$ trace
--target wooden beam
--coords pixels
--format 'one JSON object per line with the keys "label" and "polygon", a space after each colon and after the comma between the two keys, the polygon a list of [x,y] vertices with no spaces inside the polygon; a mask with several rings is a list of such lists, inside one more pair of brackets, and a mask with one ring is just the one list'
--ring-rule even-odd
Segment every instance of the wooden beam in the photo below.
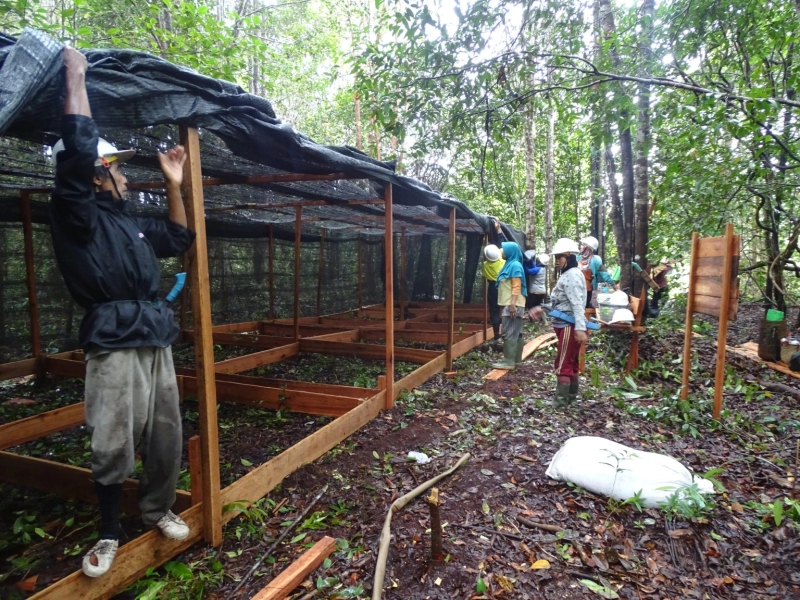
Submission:
{"label": "wooden beam", "polygon": [[216,363],[214,368],[216,373],[238,373],[251,370],[265,365],[272,364],[297,355],[299,347],[298,343],[290,343],[285,345],[255,353],[229,359]]}
{"label": "wooden beam", "polygon": [[336,539],[326,536],[317,542],[252,598],[252,600],[283,600],[315,569],[336,549]]}
{"label": "wooden beam", "polygon": [[[291,343],[291,338],[287,337],[248,333],[231,333],[215,332],[212,337],[214,344],[229,346],[258,347],[261,348],[273,348]],[[184,341],[194,342],[195,336],[192,330],[184,332]]]}
{"label": "wooden beam", "polygon": [[452,357],[456,358],[465,354],[482,343],[484,335],[480,332],[476,332],[452,345]]}
{"label": "wooden beam", "polygon": [[[384,224],[385,266],[385,338],[386,342],[385,349],[385,375],[390,391],[394,380],[394,362],[395,358],[394,337],[394,308],[393,269],[393,192],[391,183],[384,183],[384,194],[385,199],[384,210],[385,220]],[[393,393],[385,393],[385,409],[392,409],[394,402]]]}
{"label": "wooden beam", "polygon": [[405,312],[406,308],[406,281],[407,277],[406,262],[407,246],[406,227],[401,227],[400,248],[400,267],[399,280],[400,288],[399,309],[400,307],[399,316],[400,321],[404,321],[406,316]]}
{"label": "wooden beam", "polygon": [[203,473],[202,464],[202,451],[201,447],[202,443],[199,435],[195,435],[188,439],[188,464],[190,476],[191,495],[191,505],[194,506],[202,502],[203,495],[203,490],[202,477]]}
{"label": "wooden beam", "polygon": [[[385,403],[384,392],[380,392],[345,414],[305,438],[266,463],[256,468],[223,490],[222,494],[225,504],[236,502],[253,503],[268,493],[287,476],[306,464],[315,460],[337,445],[379,414]],[[224,521],[228,521],[236,516],[236,511],[232,511],[223,516]]]}
{"label": "wooden beam", "polygon": [[719,311],[719,321],[714,396],[713,415],[715,419],[719,419],[721,414],[723,389],[725,381],[725,370],[728,323],[728,314],[731,307],[732,277],[732,257],[739,254],[738,247],[734,248],[734,227],[732,223],[727,223],[724,239],[725,244],[722,283],[722,290],[721,305]]}
{"label": "wooden beam", "polygon": [[39,309],[35,271],[32,225],[30,194],[23,191],[20,200],[20,210],[22,218],[23,229],[24,252],[26,271],[26,281],[28,296],[28,301],[32,355],[37,358],[41,353],[40,325],[39,320]]}
{"label": "wooden beam", "polygon": [[301,245],[302,223],[302,206],[296,206],[295,225],[294,263],[294,292],[293,307],[294,329],[294,341],[298,342],[300,338],[300,291]]}
{"label": "wooden beam", "polygon": [[[190,298],[189,291],[190,281],[188,285],[185,284],[180,293],[179,328],[182,334],[186,330],[187,314],[188,303]],[[181,269],[184,273],[189,272],[188,256],[185,254],[180,257],[181,263]]]}
{"label": "wooden beam", "polygon": [[[484,298],[483,307],[484,309],[483,326],[482,330],[484,335],[484,341],[490,339],[488,335],[489,330],[492,329],[492,339],[494,336],[494,331],[490,324],[489,319],[488,289],[489,282],[484,276]],[[484,247],[488,246],[488,235],[484,235]]]}
{"label": "wooden beam", "polygon": [[318,263],[318,274],[316,304],[316,315],[322,315],[322,286],[324,262],[324,254],[325,230],[321,228],[320,233]]}
{"label": "wooden beam", "polygon": [[453,355],[455,316],[455,236],[456,213],[455,207],[451,207],[448,236],[448,269],[447,273],[448,291],[447,299],[448,307],[448,313],[447,317],[448,327],[448,337],[446,351],[446,371],[452,371]]}
{"label": "wooden beam", "polygon": [[260,321],[250,321],[248,322],[244,322],[214,326],[212,329],[212,333],[235,333],[259,331],[261,323]]}
{"label": "wooden beam", "polygon": [[680,395],[682,400],[688,399],[688,391],[689,379],[691,368],[691,345],[693,325],[693,315],[695,308],[695,284],[697,276],[697,270],[696,268],[698,256],[699,238],[698,232],[694,231],[692,235],[690,261],[690,266],[686,314],[685,321],[682,382]]}
{"label": "wooden beam", "polygon": [[[300,351],[305,352],[334,355],[354,356],[363,359],[377,360],[385,356],[386,350],[386,345],[334,342],[305,338],[300,340]],[[438,356],[440,352],[411,348],[395,347],[393,355],[397,360],[419,364],[425,364]]]}
{"label": "wooden beam", "polygon": [[216,393],[214,376],[215,368],[214,361],[208,261],[199,138],[197,129],[180,125],[180,141],[186,150],[183,184],[188,225],[196,234],[195,242],[190,252],[192,309],[195,337],[195,363],[198,377],[199,431],[202,440],[203,492],[203,527],[205,541],[218,547],[223,541],[221,520],[222,508],[220,490],[218,427]]}
{"label": "wooden beam", "polygon": [[[292,412],[339,417],[360,404],[359,399],[311,392],[253,385],[238,382],[222,381],[217,381],[217,394],[219,400],[237,404],[275,410],[288,410]],[[194,378],[186,377],[184,382],[186,393],[196,393],[196,382]]]}
{"label": "wooden beam", "polygon": [[269,320],[275,320],[275,304],[274,299],[275,295],[274,282],[274,236],[273,225],[269,223],[268,228],[269,241],[268,248],[268,282],[269,304]]}
{"label": "wooden beam", "polygon": [[[319,174],[297,173],[284,173],[280,174],[239,176],[232,175],[227,177],[207,177],[200,180],[202,187],[239,184],[259,184],[312,181],[331,181],[361,179],[365,179],[365,176],[356,176],[343,173]],[[128,184],[128,189],[134,190],[143,189],[163,189],[165,185],[163,179],[154,181],[132,182]]]}
{"label": "wooden beam", "polygon": [[31,358],[0,365],[0,381],[19,378],[37,374],[39,361],[37,358]]}
{"label": "wooden beam", "polygon": [[[37,458],[15,454],[10,452],[0,452],[0,481],[17,486],[56,495],[61,498],[92,504],[98,504],[91,470]],[[121,505],[123,511],[133,514],[139,514],[138,493],[139,481],[127,478],[123,484],[123,495]],[[184,510],[191,505],[191,495],[184,491],[176,490],[176,502],[172,509],[176,512]]]}
{"label": "wooden beam", "polygon": [[84,404],[81,402],[8,423],[0,425],[0,450],[4,450],[45,436],[78,426],[85,422]]}
{"label": "wooden beam", "polygon": [[[346,326],[334,326],[318,324],[309,324],[301,325],[301,329],[300,333],[301,337],[312,337],[332,333],[340,333],[359,328],[359,324],[349,319]],[[294,329],[292,324],[286,324],[263,322],[259,329],[262,334],[286,337],[293,337]]]}
{"label": "wooden beam", "polygon": [[339,331],[338,332],[323,334],[312,336],[306,336],[307,339],[348,342],[357,342],[361,339],[360,330],[356,329],[351,330]]}
{"label": "wooden beam", "polygon": [[[414,342],[438,344],[444,346],[447,342],[447,333],[443,331],[421,331],[417,330],[395,329],[395,341],[399,340],[409,342]],[[374,342],[385,341],[385,333],[378,329],[363,329],[361,332],[361,339],[368,342]]]}
{"label": "wooden beam", "polygon": [[[358,387],[318,383],[312,383],[292,380],[256,377],[234,374],[216,374],[217,381],[230,381],[265,387],[270,387],[288,390],[306,391],[318,394],[326,394],[334,396],[342,396],[363,399],[371,397],[375,393],[374,389]],[[193,377],[193,373],[187,369],[188,377]]]}
{"label": "wooden beam", "polygon": [[58,358],[51,356],[44,357],[44,368],[45,372],[66,377],[84,378],[86,370],[86,362],[63,358]]}
{"label": "wooden beam", "polygon": [[446,363],[446,355],[442,353],[434,359],[428,362],[408,375],[394,383],[392,393],[395,400],[403,393],[403,390],[412,390],[426,381],[435,374],[443,370]]}
{"label": "wooden beam", "polygon": [[357,301],[359,310],[362,306],[363,302],[362,275],[362,245],[361,238],[359,235],[357,238]]}

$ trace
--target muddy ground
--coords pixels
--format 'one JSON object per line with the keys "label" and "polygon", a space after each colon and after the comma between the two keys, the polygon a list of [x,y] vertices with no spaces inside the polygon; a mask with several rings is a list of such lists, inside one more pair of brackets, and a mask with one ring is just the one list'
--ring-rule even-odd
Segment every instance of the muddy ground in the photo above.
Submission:
{"label": "muddy ground", "polygon": [[[337,539],[337,550],[290,598],[370,598],[380,530],[391,501],[454,464],[467,451],[472,456],[465,466],[438,485],[444,526],[444,561],[430,560],[429,507],[421,497],[394,516],[384,598],[410,600],[457,598],[800,598],[799,492],[794,487],[800,431],[799,381],[767,370],[745,359],[730,356],[722,420],[710,419],[715,351],[710,341],[697,340],[689,403],[677,400],[683,337],[678,331],[681,319],[663,315],[642,340],[642,367],[629,379],[619,377],[628,350],[625,335],[593,335],[579,404],[566,412],[550,407],[552,349],[532,357],[523,367],[493,383],[481,379],[497,355],[482,347],[456,361],[458,376],[451,381],[437,375],[322,458],[291,475],[275,491],[227,525],[221,549],[197,545],[139,582],[119,598],[226,598],[259,557],[327,484],[327,491],[236,597],[248,599],[323,534]],[[598,435],[638,448],[672,455],[697,473],[711,477],[721,489],[713,497],[660,510],[605,498],[545,477],[547,463],[566,439],[578,435]],[[0,494],[1,598],[28,598],[17,584],[36,576],[38,588],[76,569],[96,526],[94,509],[3,485]],[[222,406],[220,412],[223,479],[229,482],[322,425],[326,419]],[[74,401],[81,384],[61,379],[0,390],[0,418],[9,418]],[[88,460],[85,431],[76,429],[59,435],[14,450],[81,464]],[[370,367],[354,368],[340,383],[374,376]],[[434,460],[421,466],[405,459],[410,450],[425,452]],[[34,398],[39,406],[1,404],[14,397]],[[137,519],[125,519],[125,535],[137,535]],[[185,404],[186,434],[191,434],[192,402]],[[729,342],[755,338],[742,327]],[[304,362],[294,368],[304,377],[313,366]]]}

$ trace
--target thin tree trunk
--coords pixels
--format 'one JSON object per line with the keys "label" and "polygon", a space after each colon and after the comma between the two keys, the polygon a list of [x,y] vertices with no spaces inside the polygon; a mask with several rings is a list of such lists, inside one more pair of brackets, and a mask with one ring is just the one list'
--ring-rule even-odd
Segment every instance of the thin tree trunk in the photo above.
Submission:
{"label": "thin tree trunk", "polygon": [[556,114],[557,113],[551,103],[548,107],[548,124],[546,136],[545,171],[545,205],[544,209],[545,213],[545,244],[547,249],[552,249],[554,233],[553,229],[555,190],[554,133]]}
{"label": "thin tree trunk", "polygon": [[591,235],[598,239],[599,245],[599,252],[604,261],[605,249],[604,239],[605,221],[605,195],[602,183],[603,174],[601,141],[597,139],[592,142],[590,161],[591,181],[591,196],[592,200],[591,211]]}
{"label": "thin tree trunk", "polygon": [[[634,259],[642,269],[647,269],[647,253],[649,237],[649,164],[648,159],[650,143],[650,85],[640,84],[638,96],[638,124],[636,136],[635,209]],[[641,12],[640,53],[641,60],[640,77],[647,78],[650,74],[651,52],[653,29],[654,0],[643,0]],[[644,283],[638,276],[634,282],[634,294],[638,296]]]}
{"label": "thin tree trunk", "polygon": [[[606,141],[605,162],[610,202],[611,202],[611,221],[614,234],[617,239],[624,239],[625,235],[624,230],[624,222],[622,212],[622,205],[619,187],[616,181],[616,166],[610,143]],[[630,265],[630,252],[628,244],[617,244],[618,248],[618,258],[620,265],[626,264]],[[620,283],[622,288],[629,288],[631,284],[631,268],[625,269],[621,269],[621,276]]]}
{"label": "thin tree trunk", "polygon": [[535,116],[533,101],[531,101],[526,108],[524,121],[525,154],[526,178],[525,201],[526,210],[525,215],[525,230],[527,245],[531,248],[535,248],[536,244],[536,222],[535,199]]}

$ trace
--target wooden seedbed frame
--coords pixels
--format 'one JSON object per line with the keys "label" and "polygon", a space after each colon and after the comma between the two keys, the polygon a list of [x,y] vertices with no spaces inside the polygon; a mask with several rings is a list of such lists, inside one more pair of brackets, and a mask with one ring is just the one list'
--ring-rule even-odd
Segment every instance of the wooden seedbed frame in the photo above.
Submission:
{"label": "wooden seedbed frame", "polygon": [[[412,390],[438,372],[452,369],[452,361],[493,336],[485,305],[455,304],[455,207],[441,229],[448,231],[448,302],[407,303],[402,276],[399,302],[395,303],[393,284],[393,225],[391,184],[385,184],[384,198],[366,202],[385,205],[385,304],[362,307],[360,261],[359,259],[358,309],[339,314],[313,317],[299,317],[299,277],[295,277],[293,319],[274,319],[271,251],[269,255],[270,320],[212,326],[203,187],[235,182],[201,177],[198,131],[182,125],[179,132],[188,156],[185,168],[184,193],[189,226],[196,234],[196,242],[184,259],[190,278],[194,330],[182,329],[180,339],[195,344],[195,368],[176,370],[181,398],[190,394],[198,398],[199,434],[190,439],[188,449],[191,492],[178,491],[174,510],[188,523],[191,533],[185,541],[170,540],[152,530],[121,546],[111,571],[103,577],[91,580],[78,570],[32,596],[36,600],[71,598],[101,600],[110,598],[140,578],[148,568],[157,567],[201,540],[218,547],[223,541],[222,526],[238,514],[235,510],[223,514],[222,507],[232,503],[250,504],[262,498],[288,475],[325,454],[384,410],[390,408],[404,390]],[[331,422],[226,487],[220,485],[217,407],[218,401],[334,417]],[[0,426],[0,481],[87,503],[97,503],[90,470],[8,452],[8,448],[84,424],[84,403],[77,403]],[[246,376],[240,373],[296,356],[301,352],[350,356],[385,362],[385,370],[375,389]],[[22,190],[21,201],[33,358],[0,365],[0,381],[31,375],[86,376],[82,351],[43,355],[41,349],[33,251],[30,197],[47,189]],[[346,179],[345,175],[286,174],[251,177],[249,183]],[[213,344],[252,347],[253,353],[214,362]],[[302,205],[330,203],[297,199],[295,229],[295,273],[299,273]],[[137,481],[129,479],[123,487],[123,511],[137,514]],[[394,346],[394,339],[444,345],[443,352]],[[394,360],[417,363],[420,367],[398,381],[394,381]],[[131,184],[131,189],[163,188],[162,181]],[[185,323],[186,302],[181,302],[181,325]],[[401,252],[405,249],[405,226],[401,228]],[[405,258],[401,253],[400,263],[404,271]],[[269,226],[270,249],[274,239]]]}

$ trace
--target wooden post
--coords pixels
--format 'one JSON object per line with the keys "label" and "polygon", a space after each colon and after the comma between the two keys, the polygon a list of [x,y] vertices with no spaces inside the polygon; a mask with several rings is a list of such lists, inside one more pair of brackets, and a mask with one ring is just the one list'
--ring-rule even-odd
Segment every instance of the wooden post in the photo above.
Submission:
{"label": "wooden post", "polygon": [[713,415],[716,420],[720,418],[722,403],[722,397],[725,379],[726,344],[731,297],[732,271],[732,264],[734,252],[733,243],[734,239],[733,224],[729,222],[726,227],[724,239],[725,251],[723,262],[722,285],[722,293],[719,318],[719,325],[717,343],[717,360],[715,378]]}
{"label": "wooden post", "polygon": [[[179,316],[179,327],[182,335],[186,328],[187,310],[189,295],[187,288],[191,287],[191,283],[189,283],[184,285],[184,286],[180,293],[180,303],[181,301]],[[182,272],[188,272],[189,266],[189,261],[187,255],[185,254],[181,256],[181,268]]]}
{"label": "wooden post", "polygon": [[683,359],[682,383],[680,396],[682,400],[686,400],[688,396],[688,389],[691,366],[691,345],[693,329],[693,316],[696,290],[695,290],[697,258],[699,243],[699,234],[695,231],[692,236],[689,281],[685,325],[685,331]]}
{"label": "wooden post", "polygon": [[448,282],[448,293],[447,297],[448,305],[448,331],[446,355],[446,371],[452,371],[454,335],[455,307],[455,244],[456,222],[456,210],[453,206],[450,211],[448,245],[448,270],[447,274]]}
{"label": "wooden post", "polygon": [[359,235],[357,238],[357,291],[358,309],[360,310],[363,305],[363,301],[362,274],[362,243]]}
{"label": "wooden post", "polygon": [[298,204],[296,208],[294,258],[294,297],[293,306],[294,328],[294,341],[298,342],[300,338],[300,325],[299,321],[300,305],[300,271],[301,265],[300,261],[301,245],[302,221],[302,207]]}
{"label": "wooden post", "polygon": [[385,204],[385,317],[386,321],[385,326],[386,350],[385,360],[386,378],[386,396],[385,409],[392,409],[394,402],[393,394],[394,376],[394,310],[393,275],[393,238],[392,183],[385,183]]}
{"label": "wooden post", "polygon": [[196,435],[188,439],[188,464],[190,476],[191,506],[193,506],[202,502],[203,497],[202,482],[202,444],[199,436]]}
{"label": "wooden post", "polygon": [[406,312],[406,254],[407,250],[406,229],[405,227],[401,228],[400,251],[400,272],[399,276],[400,292],[400,321],[404,321]]}
{"label": "wooden post", "polygon": [[324,260],[324,252],[325,230],[320,228],[319,252],[318,263],[318,282],[317,289],[316,310],[316,314],[320,317],[322,314],[321,310],[322,306],[322,284]]}
{"label": "wooden post", "polygon": [[38,300],[35,273],[34,255],[30,193],[22,191],[20,206],[23,225],[25,266],[26,266],[26,280],[28,295],[32,357],[38,357],[41,353],[41,347]]}
{"label": "wooden post", "polygon": [[268,228],[269,239],[268,250],[268,269],[269,317],[270,321],[275,319],[274,286],[274,236],[273,225],[269,223]]}
{"label": "wooden post", "polygon": [[[484,285],[484,317],[483,340],[484,342],[488,340],[488,336],[487,332],[490,326],[489,319],[488,291],[489,282],[484,276],[485,287]],[[488,244],[488,234],[484,236],[484,249]],[[493,332],[491,337],[494,337]]]}
{"label": "wooden post", "polygon": [[183,183],[188,225],[196,234],[195,243],[189,253],[191,269],[191,286],[195,356],[197,376],[197,394],[199,409],[199,433],[201,437],[202,467],[204,540],[214,546],[222,544],[222,514],[217,410],[208,260],[199,140],[197,129],[182,125],[180,129],[181,144],[185,147],[187,158],[184,168],[184,179]]}

